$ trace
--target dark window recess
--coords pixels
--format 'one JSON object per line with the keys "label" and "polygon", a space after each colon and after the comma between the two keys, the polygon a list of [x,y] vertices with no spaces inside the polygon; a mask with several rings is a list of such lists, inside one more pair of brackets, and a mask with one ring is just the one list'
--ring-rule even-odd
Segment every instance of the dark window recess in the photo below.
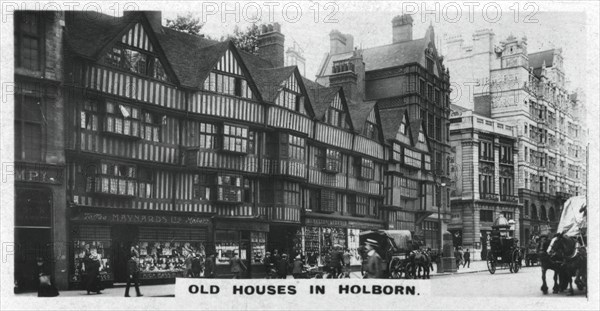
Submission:
{"label": "dark window recess", "polygon": [[337,206],[336,195],[335,191],[329,190],[324,190],[321,190],[321,207],[320,211],[323,212],[332,213],[336,211]]}
{"label": "dark window recess", "polygon": [[19,68],[23,68],[31,70],[40,70],[40,66],[42,49],[42,32],[43,23],[41,22],[40,13],[34,12],[16,12],[14,21],[15,37],[14,46],[15,58],[15,66]]}
{"label": "dark window recess", "polygon": [[483,222],[492,222],[494,221],[493,212],[492,210],[480,210],[480,221]]}
{"label": "dark window recess", "polygon": [[21,160],[38,162],[42,160],[42,140],[43,122],[44,118],[42,110],[42,102],[40,98],[18,94],[15,97],[15,130],[14,134],[15,140],[15,160]]}

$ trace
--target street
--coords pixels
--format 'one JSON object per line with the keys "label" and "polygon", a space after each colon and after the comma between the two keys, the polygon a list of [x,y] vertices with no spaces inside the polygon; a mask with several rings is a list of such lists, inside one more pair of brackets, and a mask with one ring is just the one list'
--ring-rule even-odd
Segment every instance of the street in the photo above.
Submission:
{"label": "street", "polygon": [[[437,274],[435,270],[431,273],[431,292],[434,296],[449,297],[544,297],[540,289],[541,285],[541,270],[539,266],[529,267],[524,267],[516,274],[510,273],[508,269],[497,269],[493,275],[488,272],[485,261],[474,261],[469,268],[462,268],[454,273],[445,273]],[[88,295],[83,291],[74,290],[61,292],[59,297],[92,297],[96,298],[111,297],[123,297],[125,289],[121,286],[111,288],[107,288],[99,295],[94,294]],[[144,297],[174,297],[175,284],[167,284],[165,285],[151,285],[141,286],[141,291]],[[545,297],[558,297],[567,298],[567,292],[556,294],[551,294],[553,271],[548,271],[546,276],[549,293]],[[585,298],[585,292],[577,290],[574,283],[575,298]],[[36,296],[36,292],[17,294],[17,297]],[[351,272],[351,279],[361,278],[359,271]],[[287,279],[294,279],[290,274]],[[134,291],[130,294],[134,295]]]}

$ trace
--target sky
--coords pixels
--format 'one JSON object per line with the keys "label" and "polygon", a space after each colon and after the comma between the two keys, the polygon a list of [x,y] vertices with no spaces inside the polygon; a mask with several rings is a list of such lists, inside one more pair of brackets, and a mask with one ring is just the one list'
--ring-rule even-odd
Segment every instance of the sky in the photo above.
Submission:
{"label": "sky", "polygon": [[552,48],[563,48],[565,73],[571,90],[585,86],[586,58],[586,31],[590,30],[586,18],[585,5],[571,2],[539,2],[531,4],[507,2],[479,2],[477,7],[469,6],[468,2],[382,2],[376,1],[318,2],[307,1],[303,2],[231,2],[223,4],[219,2],[190,5],[183,11],[176,6],[168,10],[163,10],[163,19],[171,18],[191,12],[205,23],[201,32],[216,39],[231,33],[236,25],[242,28],[249,26],[252,22],[262,23],[277,22],[282,25],[286,49],[296,43],[303,49],[306,60],[306,76],[313,80],[323,58],[329,50],[329,32],[334,29],[354,36],[355,46],[365,48],[392,43],[392,31],[391,20],[404,12],[413,15],[413,38],[422,38],[428,26],[432,24],[443,55],[443,43],[446,37],[460,35],[468,42],[475,31],[481,29],[493,29],[498,41],[506,38],[512,34],[519,38],[526,36],[528,40],[528,52],[531,53]]}

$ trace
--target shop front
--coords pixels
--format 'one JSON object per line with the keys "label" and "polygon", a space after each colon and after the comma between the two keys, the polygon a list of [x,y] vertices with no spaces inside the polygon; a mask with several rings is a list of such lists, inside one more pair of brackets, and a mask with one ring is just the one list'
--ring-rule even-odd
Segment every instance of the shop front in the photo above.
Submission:
{"label": "shop front", "polygon": [[378,220],[349,219],[331,218],[324,215],[312,216],[307,216],[304,220],[304,226],[298,229],[296,233],[295,240],[299,241],[296,251],[304,257],[309,265],[323,265],[327,263],[329,259],[329,255],[335,246],[338,245],[344,249],[348,249],[351,255],[351,266],[359,266],[362,262],[359,250],[359,237],[361,232],[365,231],[383,229],[384,227],[383,223]]}
{"label": "shop front", "polygon": [[157,283],[173,283],[176,277],[184,277],[185,259],[190,255],[196,255],[201,258],[205,258],[206,248],[209,241],[211,219],[207,217],[177,213],[140,211],[115,211],[105,208],[73,207],[70,230],[71,259],[69,270],[70,288],[81,288],[86,274],[84,262],[85,258],[94,253],[98,254],[100,259],[100,276],[106,286],[126,282],[127,274],[127,262],[134,247],[139,253],[140,280],[142,284]]}
{"label": "shop front", "polygon": [[217,268],[217,275],[223,277],[231,274],[230,260],[236,252],[247,268],[244,277],[253,278],[264,277],[265,273],[264,264],[264,258],[266,253],[267,243],[267,237],[269,230],[269,224],[265,222],[252,219],[222,219],[216,218],[214,224],[214,249]]}

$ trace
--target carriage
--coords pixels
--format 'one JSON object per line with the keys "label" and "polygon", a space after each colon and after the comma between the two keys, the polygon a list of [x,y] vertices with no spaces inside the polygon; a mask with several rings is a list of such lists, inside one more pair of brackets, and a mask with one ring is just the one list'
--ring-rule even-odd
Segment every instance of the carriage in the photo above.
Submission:
{"label": "carriage", "polygon": [[[365,241],[368,239],[376,240],[379,246],[376,250],[384,262],[385,270],[384,275],[388,278],[400,279],[403,275],[407,278],[412,277],[412,271],[411,264],[408,255],[412,248],[412,236],[410,231],[406,230],[377,230],[375,231],[361,232],[359,238],[361,249],[364,249]],[[363,276],[367,259],[366,253],[363,252],[362,257],[363,258],[361,271]]]}
{"label": "carriage", "polygon": [[503,267],[508,266],[511,273],[516,273],[521,269],[522,255],[521,250],[517,239],[511,236],[509,228],[510,226],[504,217],[501,216],[492,227],[491,238],[488,242],[489,244],[489,250],[486,258],[488,270],[491,274],[495,273],[497,267]]}

